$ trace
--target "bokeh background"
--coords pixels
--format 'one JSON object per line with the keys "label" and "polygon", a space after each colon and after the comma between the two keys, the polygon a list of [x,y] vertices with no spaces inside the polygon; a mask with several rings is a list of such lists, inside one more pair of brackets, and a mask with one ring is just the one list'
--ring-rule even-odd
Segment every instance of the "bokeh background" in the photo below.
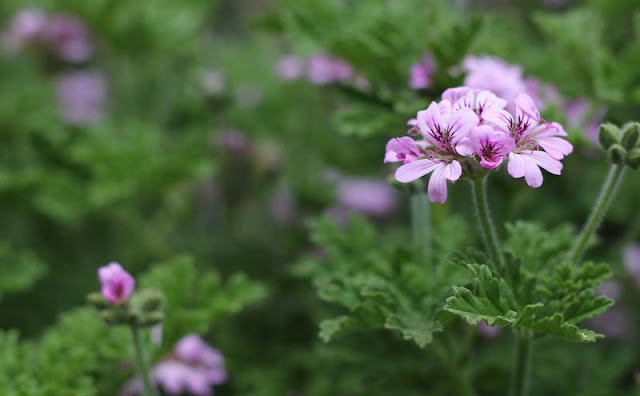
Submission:
{"label": "bokeh background", "polygon": [[[0,4],[0,329],[0,395],[115,395],[133,375],[126,332],[110,331],[84,302],[85,294],[97,290],[96,268],[116,260],[135,275],[139,284],[163,289],[169,303],[162,340],[153,347],[153,361],[160,361],[184,334],[198,333],[225,356],[229,380],[214,389],[218,395],[456,395],[458,379],[436,362],[437,351],[419,347],[371,316],[354,327],[363,331],[326,342],[318,336],[320,322],[345,313],[339,288],[327,290],[327,281],[349,266],[352,277],[379,272],[396,287],[420,295],[421,288],[386,278],[388,250],[410,241],[410,188],[391,183],[392,167],[383,163],[385,141],[406,132],[406,122],[449,87],[467,84],[508,96],[525,90],[535,98],[546,118],[563,123],[575,148],[560,177],[545,174],[545,184],[536,191],[502,173],[491,178],[492,203],[498,221],[529,220],[558,233],[581,227],[608,167],[605,157],[597,145],[597,126],[605,120],[619,124],[637,119],[640,109],[640,6],[636,0],[392,0],[251,0],[39,1],[3,0]],[[615,276],[598,291],[618,301],[609,312],[589,325],[608,336],[605,341],[585,346],[550,340],[539,347],[534,358],[534,394],[627,395],[635,391],[640,369],[640,310],[640,214],[638,174],[630,170],[589,257],[610,264]],[[493,329],[473,329],[473,357],[463,367],[480,395],[504,392],[510,367],[511,336]],[[448,204],[429,206],[437,252],[442,257],[461,246],[478,244],[468,186],[462,181],[451,187]],[[414,278],[428,283],[427,272]]]}

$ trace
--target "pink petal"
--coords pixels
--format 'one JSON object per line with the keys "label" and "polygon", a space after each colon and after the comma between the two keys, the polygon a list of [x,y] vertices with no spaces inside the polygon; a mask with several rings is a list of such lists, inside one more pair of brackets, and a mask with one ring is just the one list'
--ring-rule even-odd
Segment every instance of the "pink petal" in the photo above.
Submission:
{"label": "pink petal", "polygon": [[400,167],[396,170],[395,177],[397,181],[404,183],[408,183],[413,181],[431,172],[442,164],[431,159],[424,159],[422,160],[418,160],[404,165]]}
{"label": "pink petal", "polygon": [[455,160],[445,166],[444,168],[444,172],[443,173],[446,179],[453,181],[457,181],[460,177],[462,173],[462,168],[459,162]]}
{"label": "pink petal", "polygon": [[476,109],[481,109],[483,110],[491,108],[493,109],[500,110],[506,108],[507,101],[498,97],[491,91],[484,90],[477,93],[475,101],[475,105]]}
{"label": "pink petal", "polygon": [[552,158],[560,160],[565,156],[570,154],[573,150],[573,146],[568,142],[562,138],[554,137],[547,137],[537,142]]}
{"label": "pink petal", "polygon": [[519,120],[523,116],[530,118],[536,123],[540,120],[540,115],[539,111],[532,98],[528,95],[524,93],[520,93],[515,99],[516,109],[516,116]]}
{"label": "pink petal", "polygon": [[509,159],[508,163],[507,170],[510,175],[515,178],[519,178],[523,177],[526,173],[526,169],[527,167],[525,159],[520,154],[514,153],[509,153]]}
{"label": "pink petal", "polygon": [[485,122],[493,125],[503,132],[511,135],[511,126],[513,122],[513,118],[511,114],[504,110],[488,109],[483,112],[482,116]]}
{"label": "pink petal", "polygon": [[441,163],[434,171],[430,178],[428,186],[428,193],[429,199],[433,202],[442,203],[446,202],[447,196],[447,179],[445,173],[446,166]]}
{"label": "pink petal", "polygon": [[563,167],[562,163],[556,159],[552,158],[549,154],[542,151],[535,150],[530,155],[531,159],[539,166],[551,173],[556,175],[560,175]]}
{"label": "pink petal", "polygon": [[478,125],[479,121],[478,117],[471,109],[463,108],[457,112],[452,116],[448,126],[449,132],[449,140],[454,147],[460,140],[468,135],[471,128]]}

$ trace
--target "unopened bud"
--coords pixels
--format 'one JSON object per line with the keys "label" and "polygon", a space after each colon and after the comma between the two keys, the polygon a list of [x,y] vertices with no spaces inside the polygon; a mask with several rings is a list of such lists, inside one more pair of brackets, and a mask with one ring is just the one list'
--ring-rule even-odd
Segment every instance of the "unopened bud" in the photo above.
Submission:
{"label": "unopened bud", "polygon": [[104,321],[108,324],[116,324],[117,320],[117,316],[113,311],[109,310],[106,310],[101,312],[101,316]]}
{"label": "unopened bud", "polygon": [[619,142],[620,136],[620,131],[618,127],[610,123],[606,123],[601,125],[599,129],[598,139],[601,146],[606,150],[610,148],[614,144]]}
{"label": "unopened bud", "polygon": [[625,127],[624,131],[622,135],[621,142],[623,147],[628,150],[632,150],[636,145],[640,136],[640,123],[634,122]]}
{"label": "unopened bud", "polygon": [[608,156],[610,161],[615,164],[622,164],[625,158],[626,154],[626,150],[619,144],[614,144],[609,147],[608,152]]}
{"label": "unopened bud", "polygon": [[626,164],[634,169],[638,169],[639,166],[640,168],[640,148],[636,148],[632,150],[631,150],[627,156],[625,160]]}
{"label": "unopened bud", "polygon": [[96,309],[101,310],[107,308],[111,305],[101,293],[91,293],[85,297],[88,303],[96,308]]}
{"label": "unopened bud", "polygon": [[164,320],[164,314],[161,312],[152,312],[145,315],[144,316],[140,322],[141,325],[148,326],[153,326],[162,323]]}
{"label": "unopened bud", "polygon": [[147,289],[140,293],[139,297],[140,301],[140,306],[144,312],[155,311],[161,310],[164,304],[164,298],[163,294],[155,290]]}

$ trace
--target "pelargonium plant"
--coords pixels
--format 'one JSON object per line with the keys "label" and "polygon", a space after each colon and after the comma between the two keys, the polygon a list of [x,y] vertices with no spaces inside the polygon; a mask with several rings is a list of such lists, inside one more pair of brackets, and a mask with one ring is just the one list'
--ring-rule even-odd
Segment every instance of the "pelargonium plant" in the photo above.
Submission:
{"label": "pelargonium plant", "polygon": [[[540,188],[544,182],[542,170],[560,176],[563,168],[562,160],[573,151],[573,145],[566,140],[567,134],[560,123],[543,119],[533,98],[523,91],[508,98],[497,96],[493,91],[464,87],[446,89],[440,102],[433,102],[408,122],[408,135],[388,140],[384,162],[401,164],[395,171],[395,179],[402,183],[412,183],[428,175],[427,195],[432,202],[445,203],[448,196],[448,183],[464,178],[470,180],[478,219],[486,250],[483,258],[462,256],[452,260],[467,265],[473,279],[472,286],[453,286],[454,295],[446,299],[443,309],[464,319],[485,334],[488,328],[494,335],[498,330],[497,326],[515,328],[516,344],[510,393],[514,395],[527,395],[529,364],[533,342],[542,336],[550,335],[580,342],[593,342],[603,337],[591,330],[578,327],[584,321],[604,313],[614,302],[604,293],[594,294],[594,290],[610,273],[608,266],[589,263],[582,264],[581,259],[613,199],[627,167],[635,169],[640,165],[640,150],[638,146],[640,123],[629,123],[622,129],[610,124],[601,125],[599,133],[600,144],[607,151],[611,168],[586,224],[567,250],[563,260],[540,273],[527,272],[525,263],[512,251],[504,252],[490,214],[486,178],[503,167],[512,178],[523,178],[529,187]],[[422,218],[427,209],[414,207],[416,203],[425,207],[429,204],[424,200],[412,200],[412,219],[414,232],[429,221]],[[485,260],[485,264],[477,264],[469,260]]]}

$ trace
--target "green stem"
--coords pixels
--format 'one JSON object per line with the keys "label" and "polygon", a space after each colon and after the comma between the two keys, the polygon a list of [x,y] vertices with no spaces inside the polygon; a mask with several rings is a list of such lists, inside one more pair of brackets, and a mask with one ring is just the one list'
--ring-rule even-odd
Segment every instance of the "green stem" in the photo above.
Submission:
{"label": "green stem", "polygon": [[143,383],[143,396],[156,396],[157,394],[155,388],[151,383],[149,370],[147,363],[141,338],[139,328],[132,324],[130,327],[132,334],[136,363],[139,374],[141,376]]}
{"label": "green stem", "polygon": [[504,267],[504,257],[500,248],[496,231],[491,218],[487,201],[486,192],[486,177],[483,177],[472,180],[472,187],[477,216],[479,220],[486,249],[490,257],[500,268]]}
{"label": "green stem", "polygon": [[424,190],[424,185],[421,183],[411,197],[411,217],[413,242],[416,248],[422,255],[426,255],[430,246],[430,208],[426,193]]}
{"label": "green stem", "polygon": [[569,254],[568,260],[571,265],[577,265],[585,251],[588,243],[599,226],[611,203],[615,195],[617,189],[623,179],[625,167],[624,165],[612,165],[602,187],[599,195],[588,219],[583,229],[574,242]]}
{"label": "green stem", "polygon": [[514,370],[512,375],[509,396],[527,396],[529,389],[529,381],[528,381],[532,347],[532,334],[526,329],[522,329],[516,333],[516,346],[514,360]]}

